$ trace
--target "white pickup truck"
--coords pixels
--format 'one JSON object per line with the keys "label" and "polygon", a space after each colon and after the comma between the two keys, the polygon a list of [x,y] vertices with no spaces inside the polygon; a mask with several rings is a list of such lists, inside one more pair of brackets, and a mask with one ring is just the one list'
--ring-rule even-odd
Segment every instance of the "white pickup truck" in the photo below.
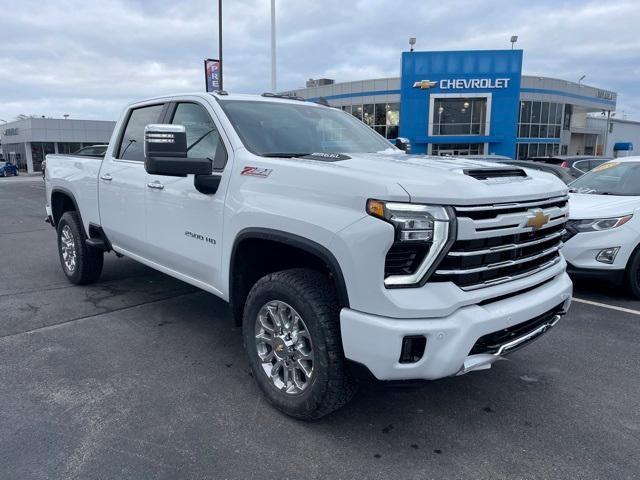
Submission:
{"label": "white pickup truck", "polygon": [[105,251],[123,255],[212,293],[230,303],[236,322],[243,327],[244,342],[254,377],[271,403],[291,416],[308,419],[320,417],[344,405],[356,391],[356,373],[364,371],[380,380],[436,379],[487,368],[495,361],[538,337],[559,321],[571,302],[572,287],[560,249],[568,212],[567,186],[549,174],[473,160],[406,155],[407,142],[398,138],[397,148],[349,114],[327,106],[273,95],[251,96],[220,92],[158,97],[128,106],[117,124],[104,159],[66,155],[48,155],[46,171],[47,217],[56,228],[62,269],[70,281],[80,284],[98,280]]}

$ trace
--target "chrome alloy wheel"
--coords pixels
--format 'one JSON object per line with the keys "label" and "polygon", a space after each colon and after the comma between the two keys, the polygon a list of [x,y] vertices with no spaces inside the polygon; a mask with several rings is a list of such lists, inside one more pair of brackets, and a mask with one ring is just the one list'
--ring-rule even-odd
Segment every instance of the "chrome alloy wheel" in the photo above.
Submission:
{"label": "chrome alloy wheel", "polygon": [[76,249],[74,236],[69,225],[64,225],[61,232],[61,242],[60,247],[64,265],[69,273],[73,273],[76,268]]}
{"label": "chrome alloy wheel", "polygon": [[301,316],[290,305],[281,301],[275,300],[267,303],[259,310],[255,324],[255,341],[258,355],[264,372],[276,388],[287,394],[293,395],[301,393],[310,385],[313,375],[314,357],[313,346],[309,332]]}

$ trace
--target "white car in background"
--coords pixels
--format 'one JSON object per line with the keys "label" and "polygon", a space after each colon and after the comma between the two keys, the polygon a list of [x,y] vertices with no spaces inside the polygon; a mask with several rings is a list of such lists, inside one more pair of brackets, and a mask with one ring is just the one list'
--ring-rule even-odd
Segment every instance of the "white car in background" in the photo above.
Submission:
{"label": "white car in background", "polygon": [[568,264],[568,272],[577,277],[587,277],[596,278],[617,284],[624,283],[636,298],[640,298],[640,204],[640,155],[607,162],[597,167],[570,184],[570,219],[567,225],[562,252]]}

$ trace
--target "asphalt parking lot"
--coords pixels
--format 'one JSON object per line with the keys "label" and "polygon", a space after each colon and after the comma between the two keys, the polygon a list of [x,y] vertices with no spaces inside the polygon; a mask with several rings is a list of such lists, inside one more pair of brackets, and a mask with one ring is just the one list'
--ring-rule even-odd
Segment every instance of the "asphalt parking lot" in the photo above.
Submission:
{"label": "asphalt parking lot", "polygon": [[346,408],[313,424],[293,420],[268,407],[251,377],[242,347],[240,330],[232,325],[226,305],[215,297],[122,257],[106,256],[103,276],[97,284],[81,287],[68,284],[59,267],[54,230],[44,222],[44,187],[40,177],[0,178],[0,479],[232,479],[339,479],[638,479],[640,470],[640,302],[631,300],[619,289],[593,284],[576,285],[576,298],[631,310],[625,311],[575,301],[569,315],[544,338],[486,371],[429,383],[421,388],[403,391],[379,389],[363,390]]}

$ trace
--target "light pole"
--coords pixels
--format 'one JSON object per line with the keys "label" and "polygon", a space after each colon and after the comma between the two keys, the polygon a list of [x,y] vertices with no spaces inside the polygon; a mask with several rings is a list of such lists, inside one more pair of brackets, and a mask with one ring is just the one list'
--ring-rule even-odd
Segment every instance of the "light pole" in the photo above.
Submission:
{"label": "light pole", "polygon": [[410,37],[409,40],[410,47],[410,51],[413,52],[414,50],[414,46],[416,43],[416,38],[414,37]]}
{"label": "light pole", "polygon": [[275,0],[271,0],[271,89],[274,94],[277,90],[276,81],[276,28],[275,5]]}
{"label": "light pole", "polygon": [[218,34],[218,42],[219,52],[218,56],[219,60],[219,86],[220,90],[223,90],[223,57],[222,36],[223,38],[222,31],[222,0],[218,0],[218,25],[219,29]]}
{"label": "light pole", "polygon": [[516,35],[512,35],[510,39],[511,44],[511,48],[513,51],[515,43],[518,41],[518,36]]}
{"label": "light pole", "polygon": [[582,75],[578,80],[578,86],[581,87],[581,83],[584,79],[586,76],[586,74]]}

